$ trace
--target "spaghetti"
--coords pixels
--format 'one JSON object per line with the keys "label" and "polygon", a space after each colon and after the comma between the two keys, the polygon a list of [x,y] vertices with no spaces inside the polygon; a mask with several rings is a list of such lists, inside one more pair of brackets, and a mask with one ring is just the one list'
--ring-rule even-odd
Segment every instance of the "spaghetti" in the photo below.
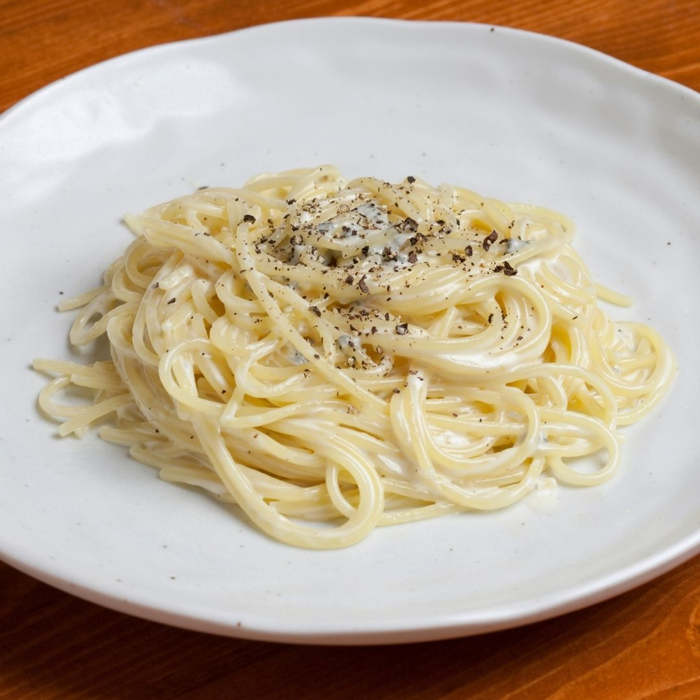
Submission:
{"label": "spaghetti", "polygon": [[[526,496],[546,475],[566,485],[597,485],[613,475],[619,458],[618,428],[640,420],[668,389],[675,368],[672,355],[658,333],[643,324],[611,321],[598,306],[598,299],[627,305],[627,299],[595,284],[571,244],[573,225],[564,216],[538,207],[505,204],[458,187],[433,187],[410,176],[397,185],[366,177],[347,182],[334,167],[326,166],[255,177],[240,189],[205,188],[126,219],[136,239],[105,273],[103,286],[61,306],[81,309],[70,330],[70,343],[82,347],[107,334],[112,360],[88,365],[37,359],[33,367],[56,376],[39,395],[40,408],[60,422],[59,434],[80,434],[98,420],[102,439],[128,446],[132,458],[157,468],[164,480],[202,487],[223,501],[237,504],[257,527],[282,542],[308,548],[337,548],[358,542],[376,526],[408,522],[453,512],[504,508]],[[59,392],[76,386],[92,393],[89,405],[56,401]]]}

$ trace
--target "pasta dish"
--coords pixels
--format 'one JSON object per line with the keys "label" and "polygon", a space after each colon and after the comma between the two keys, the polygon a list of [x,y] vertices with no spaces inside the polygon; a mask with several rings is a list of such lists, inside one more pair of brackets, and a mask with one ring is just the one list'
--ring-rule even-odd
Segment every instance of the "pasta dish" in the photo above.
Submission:
{"label": "pasta dish", "polygon": [[[258,528],[281,542],[308,548],[337,548],[357,543],[377,527],[459,512],[505,508],[528,495],[544,478],[572,486],[593,486],[610,478],[619,463],[620,429],[643,418],[667,391],[675,370],[672,354],[658,333],[644,324],[609,320],[598,301],[627,306],[630,300],[595,283],[571,244],[575,227],[564,216],[546,209],[490,199],[457,186],[433,186],[411,176],[396,185],[366,176],[347,182],[333,166],[256,176],[239,189],[206,187],[126,219],[136,239],[105,272],[104,285],[62,305],[62,309],[80,309],[69,334],[73,346],[87,346],[106,335],[111,359],[90,364],[36,359],[35,368],[54,376],[39,395],[41,409],[60,422],[60,435],[81,434],[95,422],[104,440],[127,446],[132,457],[159,470],[162,479],[204,488],[222,501],[237,505]],[[59,397],[77,390],[89,398],[80,402]]]}

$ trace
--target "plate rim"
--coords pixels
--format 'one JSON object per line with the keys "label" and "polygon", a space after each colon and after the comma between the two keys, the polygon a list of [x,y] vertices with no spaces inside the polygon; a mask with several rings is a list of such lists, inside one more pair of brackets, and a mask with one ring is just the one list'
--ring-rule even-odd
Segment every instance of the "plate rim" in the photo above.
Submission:
{"label": "plate rim", "polygon": [[430,614],[431,624],[406,618],[399,623],[366,624],[353,628],[349,625],[328,625],[324,628],[317,624],[312,630],[302,628],[295,623],[286,626],[283,619],[278,619],[271,625],[268,620],[259,621],[235,619],[243,616],[219,609],[217,619],[212,616],[213,608],[188,606],[189,612],[171,605],[159,606],[151,595],[141,593],[138,600],[120,596],[113,585],[85,585],[72,581],[66,576],[9,555],[0,542],[0,559],[14,568],[46,584],[91,603],[145,620],[192,631],[257,641],[314,645],[378,645],[423,642],[470,636],[514,628],[561,616],[605,601],[643,585],[700,554],[700,529],[661,551],[603,577],[567,589],[552,603],[552,596],[543,598],[534,605],[528,599],[519,603],[526,611],[513,613],[513,603],[508,603],[485,610]]}
{"label": "plate rim", "polygon": [[[464,612],[435,613],[394,621],[367,623],[354,627],[349,621],[320,624],[317,620],[311,629],[298,623],[285,624],[284,620],[236,620],[240,613],[189,604],[177,608],[170,602],[159,606],[153,595],[142,590],[129,597],[119,593],[118,586],[106,580],[79,584],[56,562],[34,553],[24,553],[0,534],[0,560],[42,582],[95,604],[148,620],[191,630],[255,640],[310,644],[379,644],[427,641],[484,633],[531,623],[568,613],[606,600],[643,584],[690,559],[700,552],[700,528],[679,540],[635,562],[604,576],[592,577],[576,586],[543,597]],[[687,86],[632,65],[598,50],[573,41],[523,29],[483,23],[451,21],[434,21],[353,16],[349,17],[318,17],[269,22],[206,36],[156,44],[109,58],[57,79],[24,97],[0,114],[0,135],[5,126],[69,82],[91,72],[140,58],[145,54],[160,54],[191,46],[230,40],[243,32],[263,32],[283,26],[326,23],[392,25],[399,27],[422,25],[433,30],[444,27],[458,30],[494,31],[522,36],[530,40],[558,46],[644,81],[692,100],[700,107],[700,93]]]}
{"label": "plate rim", "polygon": [[351,16],[323,16],[274,21],[239,28],[209,35],[154,44],[110,57],[84,67],[56,79],[23,97],[0,113],[0,126],[18,110],[41,98],[67,81],[104,67],[131,59],[145,53],[166,52],[178,47],[211,42],[243,33],[264,30],[284,25],[305,24],[324,22],[335,23],[365,23],[410,26],[423,25],[427,27],[464,27],[515,34],[559,46],[566,45],[570,49],[602,60],[641,78],[650,79],[657,84],[678,91],[689,97],[700,100],[700,93],[689,87],[671,79],[646,70],[599,50],[574,41],[535,31],[495,24],[465,21],[419,20],[361,15]]}

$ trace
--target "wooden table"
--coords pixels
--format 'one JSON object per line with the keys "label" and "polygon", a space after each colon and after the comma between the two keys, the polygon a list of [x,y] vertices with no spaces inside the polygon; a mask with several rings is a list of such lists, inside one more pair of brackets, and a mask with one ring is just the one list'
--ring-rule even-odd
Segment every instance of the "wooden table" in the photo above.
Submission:
{"label": "wooden table", "polygon": [[[615,698],[700,698],[700,558],[696,558],[648,585],[589,609],[519,629],[451,641],[395,647],[321,648],[241,641],[181,631],[109,611],[56,591],[0,563],[0,697],[105,697],[338,698]],[[0,0],[0,111],[48,82],[100,60],[156,43],[201,36],[270,21],[321,15],[355,14],[441,20],[464,20],[520,27],[577,41],[700,90],[700,1],[692,0],[613,1],[609,0],[356,0],[343,3],[326,0],[180,0]]]}

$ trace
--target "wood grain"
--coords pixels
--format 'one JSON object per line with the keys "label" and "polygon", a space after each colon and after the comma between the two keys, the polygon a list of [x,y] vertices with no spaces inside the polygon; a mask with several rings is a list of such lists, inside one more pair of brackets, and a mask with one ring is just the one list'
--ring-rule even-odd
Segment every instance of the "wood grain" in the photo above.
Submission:
{"label": "wood grain", "polygon": [[640,67],[700,90],[700,2],[696,0],[655,0],[644,2],[601,0],[491,0],[356,0],[352,2],[332,0],[237,0],[49,0],[0,0],[0,110],[53,80],[104,59],[153,44],[217,33],[265,22],[322,15],[363,15],[418,19],[471,21],[512,26],[559,36],[596,48]]}
{"label": "wood grain", "polygon": [[242,641],[177,630],[106,610],[64,594],[0,565],[0,621],[0,698],[134,698],[253,698],[261,700],[309,698],[393,698],[411,700],[474,698],[478,700],[548,698],[565,699],[700,698],[700,557],[637,590],[591,608],[527,627],[470,638],[403,646],[332,648],[294,646]]}
{"label": "wood grain", "polygon": [[[399,698],[407,700],[475,698],[640,699],[700,699],[700,558],[696,558],[657,580],[623,596],[576,613],[520,629],[452,641],[392,647],[322,648],[248,642],[185,632],[111,612],[57,591],[0,564],[0,698],[316,698]],[[265,22],[321,15],[364,15],[440,20],[463,20],[522,27],[579,42],[700,90],[700,2],[694,0],[636,2],[604,0],[357,0],[343,3],[330,0],[253,1],[199,0],[0,0],[0,110],[47,83],[100,60],[157,43],[200,36]]]}

